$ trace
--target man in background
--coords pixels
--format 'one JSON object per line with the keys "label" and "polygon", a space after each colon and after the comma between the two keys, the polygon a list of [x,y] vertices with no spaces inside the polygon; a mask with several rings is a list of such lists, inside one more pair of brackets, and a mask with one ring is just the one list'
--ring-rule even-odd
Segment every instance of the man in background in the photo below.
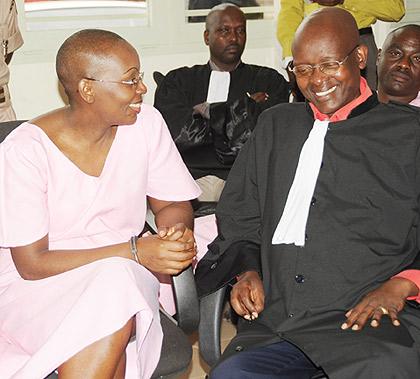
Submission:
{"label": "man in background", "polygon": [[246,42],[246,20],[243,12],[234,4],[222,4],[212,8],[207,17],[204,40],[210,51],[210,59],[207,64],[178,68],[168,73],[157,89],[155,95],[155,106],[162,114],[187,166],[203,191],[199,201],[218,201],[229,171],[240,149],[251,133],[256,123],[257,118],[262,111],[276,104],[288,101],[288,83],[276,70],[266,67],[242,63],[241,58]]}
{"label": "man in background", "polygon": [[10,62],[14,51],[23,45],[23,40],[18,27],[17,18],[17,10],[15,0],[2,0],[0,3],[0,27],[2,50],[2,57],[0,60],[0,122],[15,120],[16,116],[12,107],[10,95],[8,87],[9,77],[9,70],[8,65]]}
{"label": "man in background", "polygon": [[379,50],[377,61],[378,79],[378,97],[380,101],[385,103],[392,101],[414,105],[420,107],[420,99],[419,95],[420,89],[420,25],[410,24],[391,31],[388,35],[383,45],[383,48]]}
{"label": "man in background", "polygon": [[[220,4],[226,3],[230,3],[238,6],[239,7],[259,7],[260,5],[257,0],[189,0],[188,9],[192,10],[197,9],[210,9]],[[263,18],[263,13],[258,12],[256,13],[248,13],[246,16],[247,19],[258,19]],[[201,22],[205,21],[205,16],[194,16],[189,18],[189,22]]]}
{"label": "man in background", "polygon": [[297,28],[304,18],[319,8],[335,6],[346,10],[351,13],[356,20],[360,36],[360,43],[368,46],[368,56],[367,67],[361,74],[366,78],[371,89],[376,89],[376,58],[378,50],[373,35],[371,26],[378,20],[390,22],[397,22],[405,15],[405,9],[404,0],[297,0],[281,0],[281,9],[278,17],[277,36],[282,48],[285,69],[292,59],[291,48],[293,38]]}

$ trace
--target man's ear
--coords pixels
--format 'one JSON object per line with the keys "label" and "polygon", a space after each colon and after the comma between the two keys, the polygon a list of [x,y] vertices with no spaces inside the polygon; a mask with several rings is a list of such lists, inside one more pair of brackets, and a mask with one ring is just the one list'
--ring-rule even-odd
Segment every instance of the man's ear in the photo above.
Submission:
{"label": "man's ear", "polygon": [[365,68],[367,64],[368,51],[368,47],[366,45],[362,44],[361,44],[357,47],[356,52],[356,54],[358,62],[359,67],[361,70]]}
{"label": "man's ear", "polygon": [[95,96],[94,90],[91,84],[92,84],[90,80],[86,79],[81,79],[78,84],[78,91],[82,99],[86,102],[90,104],[94,102],[94,94]]}
{"label": "man's ear", "polygon": [[376,65],[380,64],[379,63],[380,57],[381,59],[382,49],[378,49],[378,51],[376,61]]}
{"label": "man's ear", "polygon": [[208,46],[209,44],[209,31],[207,30],[205,30],[203,35],[205,44]]}

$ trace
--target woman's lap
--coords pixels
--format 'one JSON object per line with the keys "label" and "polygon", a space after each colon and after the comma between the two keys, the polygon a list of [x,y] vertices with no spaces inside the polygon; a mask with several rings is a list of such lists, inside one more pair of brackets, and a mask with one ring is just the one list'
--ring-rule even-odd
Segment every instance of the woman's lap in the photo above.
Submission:
{"label": "woman's lap", "polygon": [[112,333],[119,329],[132,317],[136,315],[139,366],[143,375],[153,372],[159,358],[162,333],[159,320],[158,283],[148,271],[134,262],[123,258],[110,258],[95,262],[55,276],[32,282],[21,280],[10,285],[0,298],[0,365],[3,373],[19,371],[18,377],[24,378],[43,377],[60,364],[91,343]]}

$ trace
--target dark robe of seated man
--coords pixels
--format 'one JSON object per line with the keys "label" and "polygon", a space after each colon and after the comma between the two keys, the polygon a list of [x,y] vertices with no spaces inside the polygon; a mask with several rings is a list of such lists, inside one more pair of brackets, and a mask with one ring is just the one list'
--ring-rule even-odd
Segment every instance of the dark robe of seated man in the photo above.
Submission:
{"label": "dark robe of seated man", "polygon": [[219,236],[209,246],[209,252],[199,261],[195,274],[199,293],[203,296],[228,283],[232,284],[231,305],[239,316],[238,333],[225,350],[220,362],[211,370],[210,379],[310,378],[322,369],[330,379],[373,379],[418,378],[420,371],[420,311],[405,304],[406,299],[420,300],[420,266],[417,256],[420,246],[420,111],[409,105],[380,103],[359,73],[366,65],[367,47],[360,44],[356,22],[346,10],[330,7],[314,12],[305,19],[298,29],[293,43],[294,73],[307,103],[279,104],[262,113],[252,135],[242,149],[230,173],[216,211]]}
{"label": "dark robe of seated man", "polygon": [[227,176],[238,153],[254,128],[259,114],[264,110],[276,104],[288,101],[289,91],[287,81],[275,69],[243,63],[241,58],[246,42],[246,20],[244,14],[237,6],[230,4],[223,4],[213,8],[207,16],[204,40],[210,51],[210,59],[207,64],[179,68],[168,73],[156,90],[154,105],[162,114],[188,168],[204,192],[199,201],[218,201]]}

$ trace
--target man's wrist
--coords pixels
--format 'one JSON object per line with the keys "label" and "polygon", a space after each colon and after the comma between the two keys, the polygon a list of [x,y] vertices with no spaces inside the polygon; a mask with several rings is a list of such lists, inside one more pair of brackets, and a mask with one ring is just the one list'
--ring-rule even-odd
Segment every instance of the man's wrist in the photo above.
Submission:
{"label": "man's wrist", "polygon": [[205,102],[198,104],[193,107],[193,115],[196,114],[200,114],[203,118],[210,119],[210,105],[208,102]]}
{"label": "man's wrist", "polygon": [[406,298],[410,298],[417,297],[419,293],[419,289],[416,284],[412,281],[408,279],[400,277],[394,277],[390,279],[393,281],[399,281],[399,287],[402,292],[403,296]]}
{"label": "man's wrist", "polygon": [[260,278],[261,280],[260,275],[257,271],[246,271],[236,276],[236,280],[239,281],[245,278],[253,277],[257,276],[259,280]]}

